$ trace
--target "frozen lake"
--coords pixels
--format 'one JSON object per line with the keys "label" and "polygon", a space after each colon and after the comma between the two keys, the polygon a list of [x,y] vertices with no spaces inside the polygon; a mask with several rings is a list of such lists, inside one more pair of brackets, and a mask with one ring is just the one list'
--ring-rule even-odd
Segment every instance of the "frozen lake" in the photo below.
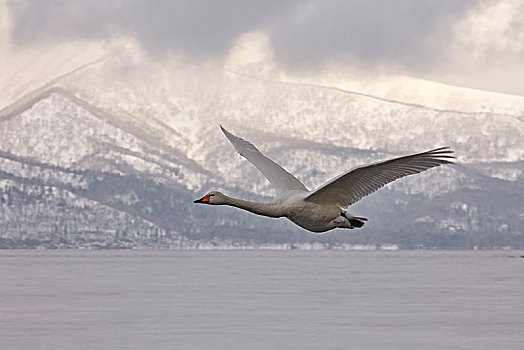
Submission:
{"label": "frozen lake", "polygon": [[457,252],[401,251],[395,252],[275,251],[0,251],[0,349],[384,349],[524,349],[524,260],[522,252]]}

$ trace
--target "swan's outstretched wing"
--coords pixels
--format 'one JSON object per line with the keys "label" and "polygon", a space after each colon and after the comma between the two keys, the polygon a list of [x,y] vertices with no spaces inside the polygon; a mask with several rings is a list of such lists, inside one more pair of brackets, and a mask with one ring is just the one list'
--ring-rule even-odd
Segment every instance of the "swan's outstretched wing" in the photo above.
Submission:
{"label": "swan's outstretched wing", "polygon": [[385,185],[393,181],[406,176],[419,173],[431,168],[445,164],[452,163],[452,152],[448,147],[444,147],[417,154],[402,157],[354,169],[342,174],[323,185],[311,193],[305,200],[320,204],[334,204],[342,207],[346,207],[358,201],[362,198],[376,191]]}
{"label": "swan's outstretched wing", "polygon": [[266,177],[276,190],[277,195],[289,190],[302,190],[307,191],[307,188],[295,177],[273,161],[265,156],[251,143],[230,133],[224,128],[220,126],[221,129],[227,138],[232,144],[238,153],[244,157],[249,161]]}

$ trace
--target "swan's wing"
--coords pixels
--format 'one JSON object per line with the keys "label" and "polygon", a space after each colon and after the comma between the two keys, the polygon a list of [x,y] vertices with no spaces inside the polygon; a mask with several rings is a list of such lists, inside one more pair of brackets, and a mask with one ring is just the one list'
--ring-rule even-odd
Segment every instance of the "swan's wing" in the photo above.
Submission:
{"label": "swan's wing", "polygon": [[363,167],[356,168],[340,175],[320,187],[311,193],[305,200],[320,204],[331,204],[346,207],[358,201],[362,198],[376,191],[385,185],[393,181],[406,176],[419,173],[431,168],[445,164],[452,163],[452,151],[447,147],[443,147],[425,152],[393,159]]}
{"label": "swan's wing", "polygon": [[238,153],[244,157],[249,161],[266,177],[276,190],[277,195],[289,190],[302,190],[307,191],[307,188],[295,177],[273,161],[265,156],[251,143],[230,133],[224,128],[220,126],[221,129],[227,138],[232,144]]}

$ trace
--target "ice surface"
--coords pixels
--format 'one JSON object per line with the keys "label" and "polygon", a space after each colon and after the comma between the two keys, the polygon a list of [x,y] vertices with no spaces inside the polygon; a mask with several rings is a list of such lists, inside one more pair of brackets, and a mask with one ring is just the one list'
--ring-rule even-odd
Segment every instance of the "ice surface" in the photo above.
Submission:
{"label": "ice surface", "polygon": [[0,251],[0,349],[337,349],[524,349],[524,260],[521,252],[452,252],[406,251],[390,252],[216,251],[201,252],[195,251]]}

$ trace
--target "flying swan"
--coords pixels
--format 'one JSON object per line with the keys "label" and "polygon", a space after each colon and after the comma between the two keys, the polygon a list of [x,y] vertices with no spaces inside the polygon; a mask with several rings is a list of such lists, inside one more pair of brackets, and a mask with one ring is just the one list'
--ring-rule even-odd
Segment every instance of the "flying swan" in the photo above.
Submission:
{"label": "flying swan", "polygon": [[276,199],[270,203],[261,203],[243,200],[227,196],[217,191],[212,191],[194,202],[213,205],[228,205],[249,211],[256,214],[271,217],[285,217],[300,227],[313,232],[323,232],[336,228],[346,228],[350,229],[362,227],[367,219],[350,215],[344,209],[387,184],[402,177],[419,173],[431,168],[446,164],[452,163],[453,153],[448,147],[437,148],[429,151],[397,158],[353,169],[339,175],[313,191],[309,191],[298,179],[273,161],[265,156],[251,143],[230,133],[220,125],[220,128],[239,154],[252,163],[269,181],[276,191]]}

